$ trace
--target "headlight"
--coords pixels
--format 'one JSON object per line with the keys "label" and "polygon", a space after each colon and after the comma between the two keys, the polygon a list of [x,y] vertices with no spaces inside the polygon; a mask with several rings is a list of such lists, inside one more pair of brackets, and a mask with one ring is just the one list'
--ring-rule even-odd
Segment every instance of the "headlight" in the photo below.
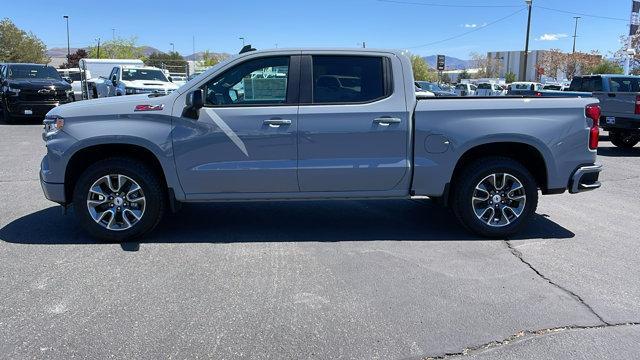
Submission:
{"label": "headlight", "polygon": [[47,115],[43,123],[45,128],[43,129],[45,136],[49,136],[54,134],[61,130],[64,126],[64,118],[58,115]]}
{"label": "headlight", "polygon": [[16,95],[18,95],[21,90],[18,88],[14,88],[10,86],[9,85],[8,90],[9,92],[13,92]]}

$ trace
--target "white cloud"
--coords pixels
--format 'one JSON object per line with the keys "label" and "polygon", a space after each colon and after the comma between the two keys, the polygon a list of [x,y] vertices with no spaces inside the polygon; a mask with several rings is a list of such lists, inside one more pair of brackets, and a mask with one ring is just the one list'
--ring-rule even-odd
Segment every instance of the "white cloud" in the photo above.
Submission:
{"label": "white cloud", "polygon": [[563,33],[545,33],[535,40],[542,41],[557,41],[568,37],[568,35]]}
{"label": "white cloud", "polygon": [[473,29],[478,28],[479,28],[487,26],[487,23],[480,24],[472,23],[468,23],[461,25],[465,28]]}

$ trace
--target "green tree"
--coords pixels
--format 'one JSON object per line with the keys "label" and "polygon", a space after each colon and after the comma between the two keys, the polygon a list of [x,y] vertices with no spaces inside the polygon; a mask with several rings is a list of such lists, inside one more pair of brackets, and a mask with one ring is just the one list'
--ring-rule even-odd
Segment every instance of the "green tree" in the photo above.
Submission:
{"label": "green tree", "polygon": [[83,49],[78,49],[76,52],[71,54],[67,62],[61,65],[61,68],[75,68],[79,66],[79,60],[88,57],[88,53]]}
{"label": "green tree", "polygon": [[229,55],[225,54],[212,53],[208,50],[205,50],[202,56],[202,65],[206,67],[210,67],[215,65],[223,61],[229,57]]}
{"label": "green tree", "polygon": [[612,61],[606,60],[602,60],[599,64],[589,69],[583,73],[600,74],[623,74],[624,70],[618,63]]}
{"label": "green tree", "polygon": [[436,71],[430,68],[426,61],[421,56],[411,54],[410,58],[412,65],[414,76],[415,81],[432,81],[434,82],[438,80],[438,75]]}
{"label": "green tree", "polygon": [[46,53],[46,47],[44,43],[31,32],[28,33],[20,29],[9,19],[0,20],[0,62],[20,62],[43,63],[48,63],[50,60]]}
{"label": "green tree", "polygon": [[[143,53],[142,48],[137,46],[137,37],[132,37],[130,38],[116,38],[112,40],[104,42],[100,47],[100,58],[123,59],[139,59],[143,57]],[[97,47],[89,47],[89,58],[98,58]]]}
{"label": "green tree", "polygon": [[464,79],[471,79],[471,75],[469,73],[465,68],[463,71],[458,74],[458,82],[459,82]]}
{"label": "green tree", "polygon": [[512,83],[516,81],[516,74],[512,72],[508,72],[507,74],[506,72],[505,79],[506,83]]}
{"label": "green tree", "polygon": [[174,69],[179,70],[183,70],[187,63],[184,59],[178,52],[174,52],[164,53],[154,52],[144,61],[146,65],[161,68],[165,68],[170,70]]}

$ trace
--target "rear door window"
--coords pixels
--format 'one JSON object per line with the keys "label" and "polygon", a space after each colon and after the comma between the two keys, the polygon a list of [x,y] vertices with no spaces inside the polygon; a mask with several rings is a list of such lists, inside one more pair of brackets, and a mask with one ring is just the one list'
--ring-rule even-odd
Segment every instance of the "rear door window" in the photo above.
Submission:
{"label": "rear door window", "polygon": [[313,56],[313,103],[319,104],[338,103],[360,103],[374,101],[388,95],[385,90],[385,73],[382,57],[360,56]]}
{"label": "rear door window", "polygon": [[640,86],[638,78],[633,78],[612,78],[609,80],[610,90],[612,92],[640,92]]}

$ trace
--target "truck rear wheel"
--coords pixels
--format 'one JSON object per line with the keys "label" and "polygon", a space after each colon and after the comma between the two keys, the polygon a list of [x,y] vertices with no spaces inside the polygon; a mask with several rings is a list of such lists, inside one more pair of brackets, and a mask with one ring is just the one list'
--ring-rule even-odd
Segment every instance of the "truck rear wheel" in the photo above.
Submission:
{"label": "truck rear wheel", "polygon": [[492,157],[478,160],[463,169],[453,189],[452,206],[454,213],[463,226],[472,232],[484,237],[495,238],[504,238],[518,232],[534,214],[538,204],[538,192],[535,179],[527,169],[518,162],[508,158]]}
{"label": "truck rear wheel", "polygon": [[627,149],[632,148],[640,142],[640,134],[635,134],[627,132],[615,130],[609,130],[609,138],[613,145],[620,148]]}
{"label": "truck rear wheel", "polygon": [[144,236],[156,227],[164,213],[166,201],[162,185],[155,173],[141,162],[125,158],[112,158],[99,161],[87,168],[77,181],[74,191],[73,202],[75,213],[82,227],[92,236],[104,241],[121,242]]}

